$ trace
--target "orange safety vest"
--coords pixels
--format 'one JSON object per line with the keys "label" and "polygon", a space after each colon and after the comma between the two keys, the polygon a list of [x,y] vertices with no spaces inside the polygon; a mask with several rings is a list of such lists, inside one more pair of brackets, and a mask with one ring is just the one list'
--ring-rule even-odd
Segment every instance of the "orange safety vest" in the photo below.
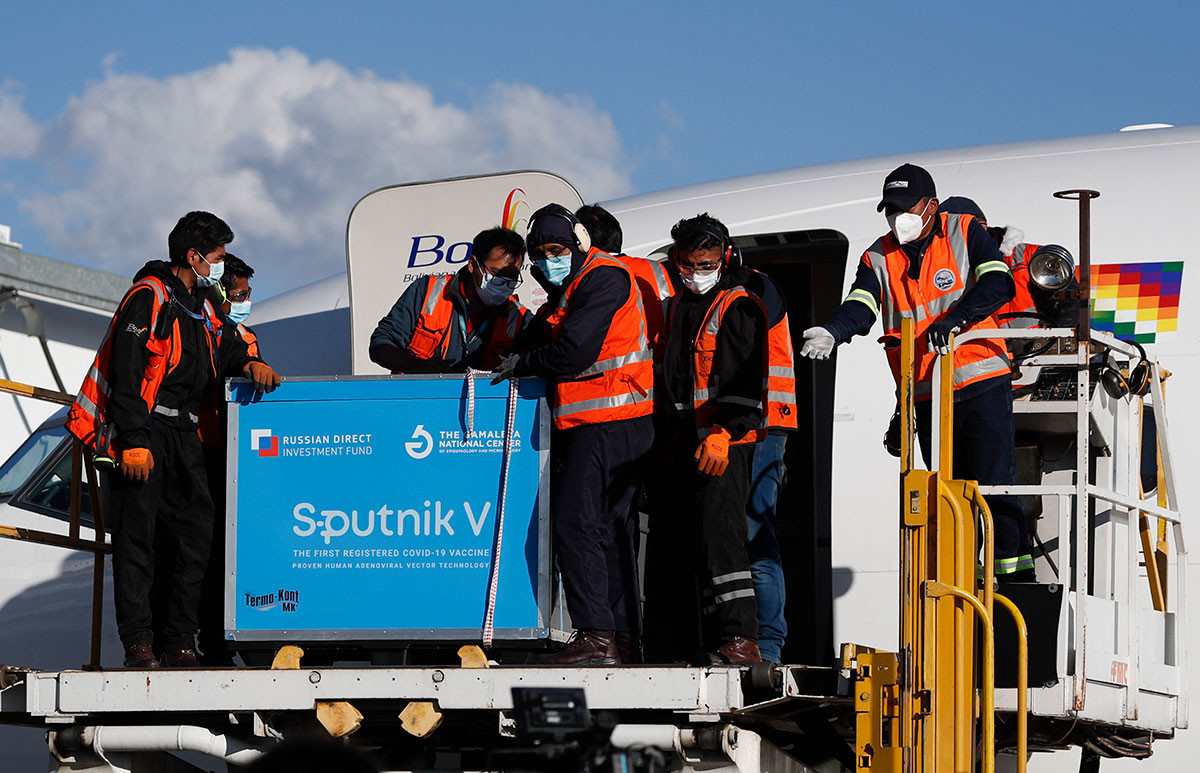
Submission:
{"label": "orange safety vest", "polygon": [[[952,308],[981,275],[993,270],[1009,270],[1002,261],[979,265],[973,272],[968,259],[967,232],[973,216],[941,213],[941,232],[934,236],[924,254],[918,281],[908,276],[909,258],[890,232],[880,238],[864,253],[861,261],[873,270],[881,287],[882,309],[877,310],[881,316],[885,335],[881,341],[892,344],[899,339],[901,318],[909,318],[915,320],[917,378],[915,396],[919,401],[932,397],[932,378],[936,353],[929,350],[926,335],[927,328]],[[1004,339],[977,339],[955,347],[953,358],[953,383],[956,390],[985,379],[1009,374],[1010,368]],[[886,348],[890,366],[898,385],[900,378],[900,347],[893,345]],[[970,325],[963,331],[999,328],[994,314]],[[855,300],[867,300],[853,293]]]}
{"label": "orange safety vest", "polygon": [[674,288],[667,274],[665,266],[659,261],[622,255],[613,257],[624,264],[630,272],[641,295],[647,330],[647,335],[653,350],[658,353],[665,341],[667,304],[674,293]]}
{"label": "orange safety vest", "polygon": [[[725,313],[734,302],[746,297],[756,303],[766,318],[765,306],[757,296],[741,285],[722,290],[714,299],[703,319],[692,347],[693,410],[699,436],[703,438],[711,433],[719,403],[724,402],[746,403],[746,398],[737,396],[718,397],[719,376],[714,367],[718,338]],[[763,425],[730,442],[734,444],[755,443],[765,438],[767,418],[764,414]],[[769,378],[764,377],[762,397],[752,405],[761,411],[767,400]],[[764,375],[770,371],[769,344],[764,347]]]}
{"label": "orange safety vest", "polygon": [[[557,429],[649,416],[653,413],[653,355],[647,335],[645,314],[636,282],[631,279],[629,295],[614,315],[595,363],[577,374],[558,379],[553,388],[553,426]],[[582,279],[590,272],[601,267],[615,267],[630,275],[629,269],[619,260],[595,248],[590,248],[579,272],[565,288],[555,309],[544,318],[554,339],[560,334],[563,320],[569,315],[571,300]]]}
{"label": "orange safety vest", "polygon": [[[447,358],[451,328],[456,318],[456,307],[451,292],[452,282],[456,274],[439,274],[430,277],[417,321],[407,348],[415,356],[421,359],[431,359],[435,354],[443,359]],[[484,370],[492,370],[499,362],[500,356],[509,351],[522,328],[524,318],[527,311],[514,296],[510,297],[497,312],[480,366]]]}
{"label": "orange safety vest", "polygon": [[[182,348],[179,320],[173,318],[170,333],[165,337],[158,337],[159,315],[165,305],[172,300],[172,293],[163,280],[157,277],[149,276],[135,282],[127,292],[112,320],[95,358],[68,413],[66,428],[86,445],[95,450],[109,453],[113,451],[113,437],[107,417],[107,408],[111,391],[109,380],[111,375],[112,337],[119,313],[136,293],[149,290],[153,293],[151,320],[146,343],[149,355],[140,391],[148,411],[177,416],[177,410],[157,405],[158,392],[167,375],[177,367],[181,358]],[[205,298],[201,312],[214,333],[205,337],[209,352],[209,360],[214,379],[217,375],[214,345],[219,339],[222,324],[211,302]]]}
{"label": "orange safety vest", "polygon": [[[766,421],[770,428],[791,429],[798,429],[797,405],[793,349],[788,316],[785,310],[782,317],[767,333],[767,342],[769,365]],[[767,282],[773,281],[764,276],[762,281]],[[782,301],[782,291],[778,291]]]}
{"label": "orange safety vest", "polygon": [[1015,313],[1026,314],[1036,314],[1036,305],[1030,292],[1029,260],[1041,245],[1027,244],[1017,244],[1010,255],[1004,256],[1013,276],[1016,292],[1015,297],[996,312],[1000,327],[1012,329],[1025,329],[1034,328],[1039,325],[1039,320],[1033,316],[1025,316],[1006,318],[1002,315]]}
{"label": "orange safety vest", "polygon": [[[225,434],[222,422],[224,415],[224,397],[219,388],[207,390],[200,407],[197,429],[202,444],[214,447],[223,447],[225,443]],[[247,352],[251,357],[260,358],[256,334],[242,323],[238,323],[235,328],[247,347]]]}
{"label": "orange safety vest", "polygon": [[247,351],[250,357],[260,357],[256,334],[242,323],[238,323],[236,328],[240,336],[247,345]]}

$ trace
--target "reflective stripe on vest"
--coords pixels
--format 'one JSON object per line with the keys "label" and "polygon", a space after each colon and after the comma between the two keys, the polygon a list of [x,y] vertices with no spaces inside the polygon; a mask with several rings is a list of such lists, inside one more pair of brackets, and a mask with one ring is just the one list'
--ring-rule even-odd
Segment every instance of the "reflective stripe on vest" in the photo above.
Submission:
{"label": "reflective stripe on vest", "polygon": [[768,427],[786,429],[798,429],[796,390],[794,368],[794,357],[788,317],[786,313],[767,333],[768,360],[769,364],[767,382],[767,412],[766,419]]}
{"label": "reflective stripe on vest", "polygon": [[256,334],[248,328],[243,323],[238,323],[237,330],[247,345],[247,352],[252,357],[259,357],[259,352]]}
{"label": "reflective stripe on vest", "polygon": [[667,305],[673,293],[673,287],[662,263],[653,259],[621,256],[614,258],[623,263],[629,271],[638,289],[646,323],[646,332],[650,347],[658,351],[665,339]]}
{"label": "reflective stripe on vest", "polygon": [[[763,394],[758,399],[734,395],[718,396],[720,375],[714,368],[718,340],[725,313],[734,302],[744,298],[752,300],[760,309],[765,320],[766,310],[761,300],[743,286],[737,286],[718,292],[706,313],[693,344],[692,359],[692,386],[693,408],[698,434],[702,439],[712,432],[718,405],[722,403],[741,405],[761,410],[767,398],[769,378],[763,377]],[[758,442],[766,435],[766,419],[765,414],[759,427],[732,441],[733,444]],[[763,367],[764,377],[769,371],[768,346],[764,345],[764,358]]]}
{"label": "reflective stripe on vest", "polygon": [[578,273],[566,287],[556,309],[545,318],[555,338],[559,335],[563,320],[569,315],[571,301],[582,279],[591,271],[601,267],[616,267],[630,276],[629,295],[614,315],[595,363],[580,372],[558,380],[553,389],[553,425],[558,429],[652,415],[653,409],[653,356],[647,336],[645,315],[640,292],[630,270],[623,262],[592,247]]}
{"label": "reflective stripe on vest", "polygon": [[[929,325],[950,310],[975,283],[978,278],[970,265],[966,234],[973,217],[969,215],[953,215],[942,213],[941,232],[933,237],[922,258],[919,280],[910,279],[908,272],[910,260],[891,233],[879,239],[867,250],[862,259],[875,273],[881,288],[881,318],[886,338],[899,336],[901,318],[912,318],[916,324],[917,398],[928,399],[932,394],[931,380],[936,354],[929,351],[925,333]],[[955,348],[953,381],[955,389],[1010,371],[1004,339],[978,339]],[[967,326],[967,330],[995,329],[1000,326],[993,315]],[[887,354],[894,376],[899,384],[899,347],[887,348]],[[1008,268],[981,264],[980,276],[992,271]]]}
{"label": "reflective stripe on vest", "polygon": [[449,283],[453,278],[454,274],[439,274],[431,276],[427,283],[420,313],[414,325],[407,348],[412,355],[423,360],[432,359],[436,355],[442,359],[446,358],[449,345],[449,329],[454,312],[453,303],[448,294]]}

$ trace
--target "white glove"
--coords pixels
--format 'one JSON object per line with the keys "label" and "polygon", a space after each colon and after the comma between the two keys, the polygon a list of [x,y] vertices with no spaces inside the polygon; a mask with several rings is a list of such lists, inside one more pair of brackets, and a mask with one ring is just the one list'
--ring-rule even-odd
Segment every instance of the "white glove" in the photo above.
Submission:
{"label": "white glove", "polygon": [[823,360],[828,359],[836,344],[833,336],[826,328],[819,326],[807,328],[803,333],[804,344],[800,352],[801,356],[817,360]]}

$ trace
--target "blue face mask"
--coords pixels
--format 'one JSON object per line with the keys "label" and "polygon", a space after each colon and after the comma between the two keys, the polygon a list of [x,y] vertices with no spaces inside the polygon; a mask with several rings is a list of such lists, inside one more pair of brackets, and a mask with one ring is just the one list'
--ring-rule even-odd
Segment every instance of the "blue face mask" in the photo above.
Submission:
{"label": "blue face mask", "polygon": [[231,302],[230,310],[226,316],[229,320],[235,324],[241,324],[245,322],[250,312],[251,304],[250,300],[238,302]]}
{"label": "blue face mask", "polygon": [[533,262],[546,277],[553,286],[560,286],[571,271],[572,263],[572,254],[568,252],[560,256],[547,256],[542,259],[534,259]]}

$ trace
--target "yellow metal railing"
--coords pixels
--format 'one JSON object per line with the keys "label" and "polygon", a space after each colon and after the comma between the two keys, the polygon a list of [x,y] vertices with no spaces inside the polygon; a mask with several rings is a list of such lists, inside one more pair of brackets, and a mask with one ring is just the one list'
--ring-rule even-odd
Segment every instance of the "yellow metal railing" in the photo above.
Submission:
{"label": "yellow metal railing", "polygon": [[[879,732],[891,722],[899,729],[899,754],[859,755],[859,770],[929,773],[975,770],[979,758],[983,773],[995,770],[995,640],[993,604],[998,602],[1013,615],[1018,633],[1018,770],[1024,772],[1028,741],[1026,720],[1028,657],[1027,629],[1018,609],[1007,599],[995,593],[994,526],[990,510],[976,483],[953,478],[953,371],[942,366],[931,408],[938,415],[936,469],[928,472],[915,466],[915,327],[911,320],[902,320],[900,349],[901,479],[900,592],[901,618],[899,671],[894,688],[886,679],[868,678],[871,668],[879,669],[881,652],[862,658],[858,666],[860,725],[860,749],[879,750]],[[897,690],[894,708],[882,699],[887,689]],[[982,557],[982,585],[976,588],[976,568]],[[982,657],[980,673],[976,674],[976,657]]]}

